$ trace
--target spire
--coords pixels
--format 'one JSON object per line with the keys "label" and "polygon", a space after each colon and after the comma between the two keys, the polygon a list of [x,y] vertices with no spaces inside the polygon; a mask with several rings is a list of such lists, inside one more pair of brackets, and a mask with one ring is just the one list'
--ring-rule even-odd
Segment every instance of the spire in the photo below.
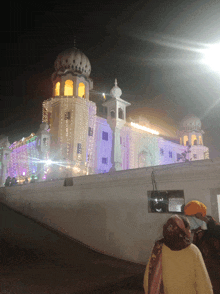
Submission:
{"label": "spire", "polygon": [[117,86],[117,79],[115,79],[115,86]]}

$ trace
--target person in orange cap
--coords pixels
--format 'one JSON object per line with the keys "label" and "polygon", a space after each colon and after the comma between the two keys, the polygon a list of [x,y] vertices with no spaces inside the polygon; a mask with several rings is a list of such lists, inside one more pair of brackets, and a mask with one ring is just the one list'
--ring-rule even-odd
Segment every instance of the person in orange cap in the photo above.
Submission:
{"label": "person in orange cap", "polygon": [[196,213],[195,217],[205,222],[207,227],[206,231],[200,228],[194,234],[193,242],[200,250],[203,256],[213,287],[214,293],[216,294],[220,294],[220,223],[216,222],[214,218],[210,216],[203,216],[202,213]]}

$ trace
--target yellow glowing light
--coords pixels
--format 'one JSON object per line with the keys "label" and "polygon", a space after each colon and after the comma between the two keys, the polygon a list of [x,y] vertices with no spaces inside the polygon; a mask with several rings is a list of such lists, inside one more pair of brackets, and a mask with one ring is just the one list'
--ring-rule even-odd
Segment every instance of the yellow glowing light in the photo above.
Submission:
{"label": "yellow glowing light", "polygon": [[80,168],[76,166],[74,166],[73,171],[77,173],[81,172],[80,171]]}
{"label": "yellow glowing light", "polygon": [[138,124],[131,122],[131,126],[132,126],[136,128],[150,133],[155,135],[159,135],[159,132],[155,130],[148,128],[144,126],[142,126]]}
{"label": "yellow glowing light", "polygon": [[60,82],[57,82],[55,86],[55,96],[60,96]]}
{"label": "yellow glowing light", "polygon": [[79,83],[78,92],[78,96],[84,98],[85,98],[85,87],[84,83]]}
{"label": "yellow glowing light", "polygon": [[104,92],[102,95],[105,100],[106,98],[106,96]]}
{"label": "yellow glowing light", "polygon": [[186,134],[183,138],[184,144],[184,146],[186,146],[186,142],[189,140],[187,135]]}
{"label": "yellow glowing light", "polygon": [[65,81],[64,92],[64,96],[73,96],[73,81],[69,80],[67,80]]}

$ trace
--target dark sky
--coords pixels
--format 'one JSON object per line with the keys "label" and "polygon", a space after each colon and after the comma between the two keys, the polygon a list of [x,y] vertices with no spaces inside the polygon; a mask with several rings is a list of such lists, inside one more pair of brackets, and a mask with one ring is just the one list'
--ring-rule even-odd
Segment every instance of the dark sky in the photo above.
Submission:
{"label": "dark sky", "polygon": [[54,62],[58,54],[64,50],[74,46],[74,38],[76,38],[76,46],[85,53],[90,60],[92,68],[91,78],[94,82],[94,91],[108,93],[114,84],[114,79],[118,78],[118,83],[123,92],[122,98],[133,103],[130,112],[132,116],[134,108],[141,108],[142,113],[150,114],[152,108],[158,109],[159,119],[176,126],[185,115],[193,113],[202,119],[202,127],[205,132],[204,139],[205,143],[210,149],[210,154],[212,158],[220,155],[219,101],[220,97],[220,75],[214,72],[200,62],[202,55],[194,49],[203,49],[206,44],[218,43],[220,39],[220,20],[219,16],[220,6],[220,1],[180,1],[176,0],[172,1],[128,1],[119,0],[105,1],[63,1],[29,1],[25,5],[15,1],[7,1],[6,7],[1,12],[5,15],[1,19],[1,57],[0,102],[1,116],[0,133],[8,135],[11,142],[36,132],[41,122],[41,106],[43,101],[51,97],[52,93],[51,76],[54,70]]}

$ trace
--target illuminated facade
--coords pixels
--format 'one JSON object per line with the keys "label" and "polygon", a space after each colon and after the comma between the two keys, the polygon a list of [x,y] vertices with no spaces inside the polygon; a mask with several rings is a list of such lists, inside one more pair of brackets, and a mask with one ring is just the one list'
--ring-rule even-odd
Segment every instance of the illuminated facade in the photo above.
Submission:
{"label": "illuminated facade", "polygon": [[126,121],[126,108],[131,104],[121,98],[122,92],[115,79],[115,85],[110,92],[111,98],[106,100],[103,104],[107,111],[106,119],[97,115],[97,107],[95,103],[89,100],[89,94],[93,87],[93,83],[90,77],[91,67],[89,60],[80,50],[74,48],[63,52],[58,56],[55,62],[55,71],[52,76],[53,90],[53,97],[43,102],[42,123],[38,132],[10,145],[5,138],[0,141],[1,151],[1,186],[7,176],[15,177],[20,181],[32,177],[42,179],[101,173],[118,170],[122,170],[181,162],[187,160],[200,160],[209,158],[208,148],[203,145],[203,132],[201,128],[201,121],[195,116],[186,117],[181,123],[178,135],[180,143],[172,142],[164,139],[157,131],[153,129],[147,121],[140,123]]}

